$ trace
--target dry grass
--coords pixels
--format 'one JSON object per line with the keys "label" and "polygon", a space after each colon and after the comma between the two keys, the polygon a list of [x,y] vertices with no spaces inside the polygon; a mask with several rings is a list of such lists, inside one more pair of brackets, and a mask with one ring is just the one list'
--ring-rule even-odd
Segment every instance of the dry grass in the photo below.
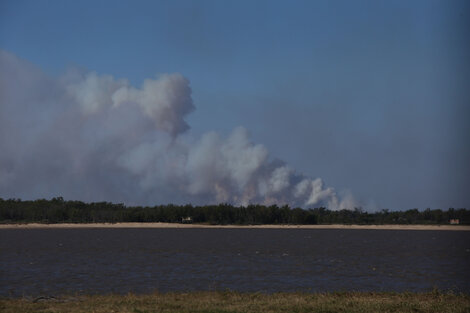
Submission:
{"label": "dry grass", "polygon": [[229,292],[203,292],[175,293],[144,295],[103,295],[41,299],[0,299],[0,311],[5,313],[14,312],[67,312],[72,313],[87,312],[103,313],[116,312],[128,313],[161,312],[198,312],[202,313],[229,312],[440,312],[470,312],[470,295],[443,294],[438,292],[422,293],[360,293],[356,292],[319,294],[293,293],[264,294],[258,293],[242,293],[227,291]]}

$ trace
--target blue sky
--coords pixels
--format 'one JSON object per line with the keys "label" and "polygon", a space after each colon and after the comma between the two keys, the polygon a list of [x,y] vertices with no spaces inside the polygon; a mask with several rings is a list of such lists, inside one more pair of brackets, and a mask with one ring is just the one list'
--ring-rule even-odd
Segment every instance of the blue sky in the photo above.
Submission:
{"label": "blue sky", "polygon": [[470,5],[467,1],[116,1],[0,1],[0,48],[34,64],[51,76],[61,75],[68,67],[78,67],[128,80],[138,88],[146,78],[152,78],[161,73],[180,73],[189,80],[196,109],[186,119],[191,128],[190,133],[196,137],[213,130],[227,135],[239,125],[248,129],[254,142],[264,144],[273,158],[281,159],[298,172],[311,177],[319,177],[339,191],[349,189],[364,206],[389,209],[470,207],[469,83],[470,79]]}

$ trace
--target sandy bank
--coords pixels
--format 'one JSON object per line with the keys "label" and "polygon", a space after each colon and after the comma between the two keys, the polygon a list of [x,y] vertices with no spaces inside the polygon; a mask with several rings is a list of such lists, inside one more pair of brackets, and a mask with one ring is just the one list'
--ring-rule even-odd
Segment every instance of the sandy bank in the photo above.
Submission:
{"label": "sandy bank", "polygon": [[165,223],[86,223],[74,224],[70,223],[50,224],[28,223],[30,224],[0,224],[0,229],[26,229],[49,228],[208,228],[231,229],[240,229],[244,228],[251,229],[359,229],[382,230],[439,230],[462,231],[470,231],[470,226],[458,225],[343,225],[339,224],[331,225],[215,225],[193,224]]}

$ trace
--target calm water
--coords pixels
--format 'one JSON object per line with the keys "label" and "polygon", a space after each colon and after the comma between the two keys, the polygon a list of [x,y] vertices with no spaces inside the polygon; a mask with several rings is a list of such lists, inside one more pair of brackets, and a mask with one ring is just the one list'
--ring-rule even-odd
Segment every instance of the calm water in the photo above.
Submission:
{"label": "calm water", "polygon": [[243,291],[332,291],[341,290],[380,291],[426,291],[435,287],[470,293],[470,232],[444,231],[333,230],[257,229],[12,229],[0,230],[0,296],[45,295],[56,295],[68,293],[125,293],[129,291],[143,293],[155,291],[212,290],[229,289]]}

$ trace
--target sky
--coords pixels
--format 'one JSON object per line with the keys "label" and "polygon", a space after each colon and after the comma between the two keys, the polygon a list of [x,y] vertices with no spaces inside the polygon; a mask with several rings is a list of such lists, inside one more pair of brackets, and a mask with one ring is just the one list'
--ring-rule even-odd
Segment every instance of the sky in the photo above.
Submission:
{"label": "sky", "polygon": [[129,204],[193,203],[198,204],[226,202],[242,205],[251,203],[278,204],[306,207],[325,206],[332,209],[360,207],[370,211],[383,209],[470,208],[470,39],[470,3],[466,1],[165,1],[0,1],[0,197],[30,199],[62,196],[67,199],[122,202]]}

